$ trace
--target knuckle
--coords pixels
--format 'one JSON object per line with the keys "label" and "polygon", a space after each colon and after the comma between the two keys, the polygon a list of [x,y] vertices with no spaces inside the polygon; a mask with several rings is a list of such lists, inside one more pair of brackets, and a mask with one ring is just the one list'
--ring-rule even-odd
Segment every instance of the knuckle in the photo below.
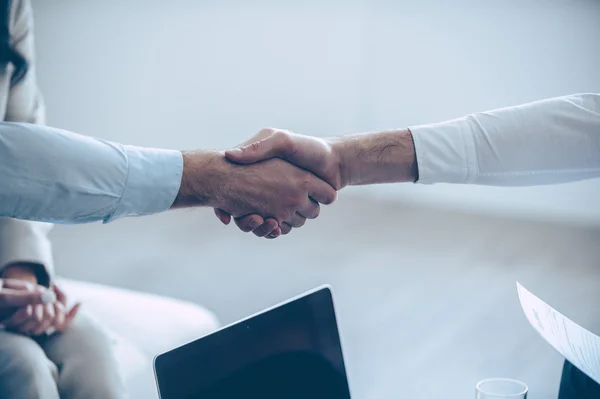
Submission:
{"label": "knuckle", "polygon": [[284,143],[288,141],[289,141],[289,135],[286,131],[280,130],[276,130],[272,132],[272,133],[274,140],[275,140],[280,143]]}
{"label": "knuckle", "polygon": [[284,203],[285,204],[283,213],[284,212],[286,216],[287,217],[288,217],[292,214],[294,214],[297,209],[302,206],[304,196],[300,193],[295,193],[288,196]]}
{"label": "knuckle", "polygon": [[281,221],[282,222],[287,222],[285,223],[280,223],[280,226],[283,228],[286,224],[286,223],[291,221],[295,212],[295,208],[294,206],[294,210],[288,210],[281,212],[280,218],[277,219]]}
{"label": "knuckle", "polygon": [[280,211],[275,215],[281,228],[283,225],[283,221],[284,223],[287,219],[288,221],[288,213],[283,211]]}
{"label": "knuckle", "polygon": [[273,133],[273,138],[276,142],[277,146],[285,156],[292,156],[296,152],[295,149],[294,142],[289,132],[281,130],[277,130],[277,131]]}
{"label": "knuckle", "polygon": [[300,186],[304,192],[305,193],[306,193],[312,190],[315,186],[315,177],[309,172],[303,170],[301,173],[300,177],[301,181],[300,182]]}
{"label": "knuckle", "polygon": [[261,145],[260,146],[260,142],[253,142],[252,144],[251,142],[250,149],[251,151],[256,152],[258,151]]}
{"label": "knuckle", "polygon": [[258,133],[252,138],[255,140],[262,140],[272,136],[276,133],[277,130],[273,128],[269,127],[265,127],[265,128],[260,129]]}

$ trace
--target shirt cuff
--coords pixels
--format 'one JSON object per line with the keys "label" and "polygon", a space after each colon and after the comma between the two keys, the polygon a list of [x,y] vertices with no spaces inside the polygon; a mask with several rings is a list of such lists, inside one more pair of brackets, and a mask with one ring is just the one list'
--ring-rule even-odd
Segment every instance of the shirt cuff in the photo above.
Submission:
{"label": "shirt cuff", "polygon": [[437,183],[471,183],[475,181],[478,175],[478,167],[473,128],[468,116],[441,123],[417,126],[408,128],[412,134],[419,173],[418,183],[428,184]]}
{"label": "shirt cuff", "polygon": [[0,274],[8,266],[18,263],[26,263],[40,266],[35,268],[39,284],[49,286],[51,280],[53,275],[53,261],[51,245],[47,235],[53,225],[39,222],[34,222],[5,218],[0,218]]}
{"label": "shirt cuff", "polygon": [[180,151],[145,148],[130,146],[123,146],[128,163],[128,175],[121,198],[115,210],[105,221],[106,223],[124,216],[137,216],[154,214],[168,210],[172,205],[179,191],[183,170],[183,157]]}

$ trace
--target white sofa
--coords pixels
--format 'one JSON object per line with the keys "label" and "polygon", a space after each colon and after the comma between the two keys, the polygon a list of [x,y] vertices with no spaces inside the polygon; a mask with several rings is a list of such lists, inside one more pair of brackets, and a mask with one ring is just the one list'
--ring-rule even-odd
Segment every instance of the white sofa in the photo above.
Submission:
{"label": "white sofa", "polygon": [[149,399],[158,397],[155,386],[152,365],[153,359],[156,354],[203,336],[217,328],[218,322],[213,313],[195,304],[174,299],[96,284],[63,279],[60,282],[71,299],[83,301],[87,312],[107,326],[114,337],[121,370],[127,384],[132,399],[142,398]]}

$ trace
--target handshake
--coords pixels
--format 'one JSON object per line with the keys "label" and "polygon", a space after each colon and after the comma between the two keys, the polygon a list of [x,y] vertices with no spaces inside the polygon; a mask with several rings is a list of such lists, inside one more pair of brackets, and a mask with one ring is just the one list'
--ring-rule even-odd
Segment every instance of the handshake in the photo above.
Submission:
{"label": "handshake", "polygon": [[289,131],[266,128],[237,148],[221,152],[203,150],[183,153],[184,168],[180,190],[173,207],[204,206],[213,207],[218,218],[225,224],[229,224],[232,218],[242,231],[253,232],[257,237],[275,238],[305,224],[306,220],[318,217],[321,204],[327,205],[334,202],[339,190],[350,185],[413,181],[417,179],[416,162],[412,138],[409,129],[330,138],[324,139],[296,134]]}

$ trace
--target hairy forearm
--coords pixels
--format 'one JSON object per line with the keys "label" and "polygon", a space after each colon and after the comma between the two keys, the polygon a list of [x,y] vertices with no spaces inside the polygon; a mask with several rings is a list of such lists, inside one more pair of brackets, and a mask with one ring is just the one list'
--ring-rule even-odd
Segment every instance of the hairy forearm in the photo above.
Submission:
{"label": "hairy forearm", "polygon": [[340,172],[344,185],[361,185],[383,183],[406,182],[415,182],[418,178],[418,172],[412,136],[408,129],[402,129],[353,135],[332,139],[332,147],[339,157],[340,161]]}
{"label": "hairy forearm", "polygon": [[215,202],[215,198],[218,194],[219,172],[218,164],[222,162],[222,155],[215,151],[199,151],[183,152],[183,161],[184,163],[181,184],[178,194],[173,204],[173,208],[179,208],[203,206],[210,206]]}

